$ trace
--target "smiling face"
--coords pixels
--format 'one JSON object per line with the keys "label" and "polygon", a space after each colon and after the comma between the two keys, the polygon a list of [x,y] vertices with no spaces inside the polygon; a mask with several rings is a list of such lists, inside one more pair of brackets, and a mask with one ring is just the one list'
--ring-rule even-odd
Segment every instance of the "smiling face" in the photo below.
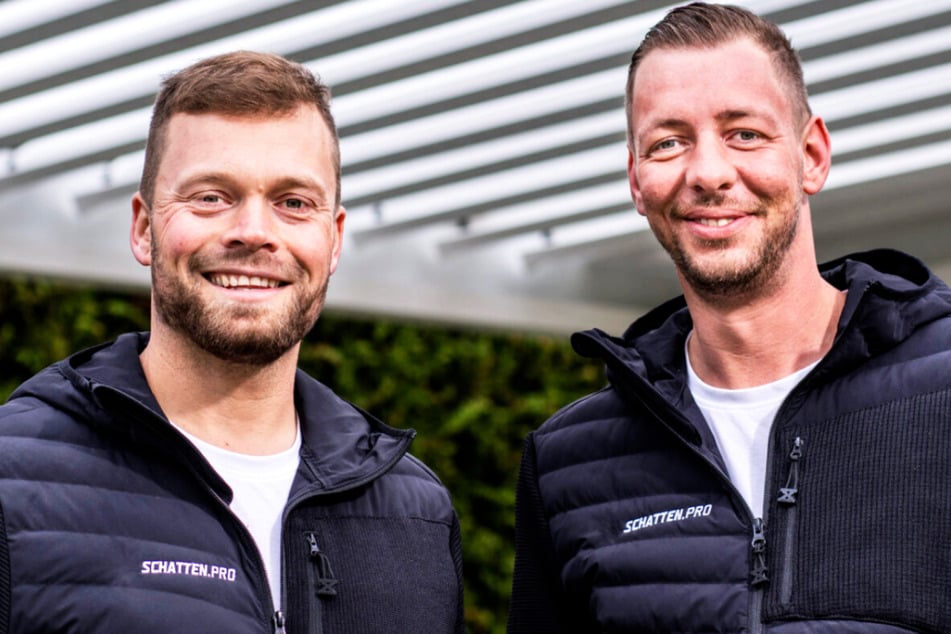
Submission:
{"label": "smiling face", "polygon": [[828,136],[820,119],[799,120],[787,90],[776,73],[769,55],[750,39],[740,39],[711,48],[660,48],[647,53],[636,73],[631,100],[632,145],[628,169],[632,194],[639,213],[645,215],[658,241],[669,252],[686,287],[708,298],[741,295],[764,288],[790,261],[789,255],[812,252],[812,232],[801,231],[802,210],[808,207],[807,196],[820,190],[828,171]]}
{"label": "smiling face", "polygon": [[321,311],[329,279],[339,259],[345,211],[335,207],[335,175],[330,132],[315,108],[304,106],[284,116],[231,117],[213,114],[175,114],[169,122],[165,149],[156,176],[151,214],[139,193],[133,199],[132,249],[140,263],[152,266],[153,339],[167,336],[181,338],[224,360],[255,365],[269,364],[296,346],[313,325]]}

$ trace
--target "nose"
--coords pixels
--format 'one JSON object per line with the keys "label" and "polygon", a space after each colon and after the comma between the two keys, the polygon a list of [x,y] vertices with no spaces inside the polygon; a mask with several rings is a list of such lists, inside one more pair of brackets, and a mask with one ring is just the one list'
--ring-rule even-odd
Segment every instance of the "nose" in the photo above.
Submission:
{"label": "nose", "polygon": [[699,193],[712,193],[730,189],[734,183],[737,177],[736,169],[730,158],[729,150],[718,136],[717,138],[704,138],[698,139],[689,156],[686,177],[686,184]]}
{"label": "nose", "polygon": [[253,251],[263,249],[276,250],[276,233],[275,218],[268,202],[256,197],[251,197],[236,205],[231,214],[231,221],[222,236],[224,243],[230,247],[243,247]]}

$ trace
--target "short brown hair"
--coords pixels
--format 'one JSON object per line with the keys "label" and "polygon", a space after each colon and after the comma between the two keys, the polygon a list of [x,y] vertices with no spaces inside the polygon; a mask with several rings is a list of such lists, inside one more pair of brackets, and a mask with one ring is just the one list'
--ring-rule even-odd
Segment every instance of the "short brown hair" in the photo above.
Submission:
{"label": "short brown hair", "polygon": [[794,111],[800,124],[804,124],[811,113],[799,55],[781,29],[775,24],[741,7],[694,2],[690,4],[672,9],[663,19],[650,29],[633,55],[629,68],[625,96],[625,110],[627,119],[628,141],[633,148],[632,113],[633,90],[636,71],[642,60],[649,52],[659,49],[709,48],[745,37],[750,38],[770,54],[781,77],[785,80]]}
{"label": "short brown hair", "polygon": [[180,113],[198,114],[205,113],[240,116],[289,114],[302,105],[315,106],[328,128],[332,139],[332,152],[336,181],[335,208],[340,204],[340,160],[338,135],[330,109],[331,93],[329,88],[304,66],[277,55],[246,51],[238,51],[204,59],[169,76],[163,81],[154,105],[146,148],[145,160],[140,185],[140,192],[147,205],[151,209],[157,172],[164,149],[168,124],[173,115]]}

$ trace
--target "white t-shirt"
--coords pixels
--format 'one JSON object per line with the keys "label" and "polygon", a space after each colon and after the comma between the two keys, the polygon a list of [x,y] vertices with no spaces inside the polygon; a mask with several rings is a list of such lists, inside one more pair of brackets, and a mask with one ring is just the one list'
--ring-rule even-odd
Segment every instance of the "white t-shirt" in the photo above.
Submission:
{"label": "white t-shirt", "polygon": [[301,443],[299,428],[293,445],[280,453],[262,456],[242,454],[224,449],[208,443],[179,428],[182,432],[199,450],[214,469],[232,489],[233,497],[230,508],[249,530],[263,558],[273,601],[279,607],[281,599],[281,523],[282,515],[299,462],[299,451]]}
{"label": "white t-shirt", "polygon": [[738,389],[727,389],[711,386],[703,382],[694,372],[687,354],[687,366],[688,388],[710,426],[726,465],[730,478],[756,517],[762,517],[764,503],[765,473],[769,440],[772,423],[783,401],[793,389],[819,361],[776,381],[755,387]]}

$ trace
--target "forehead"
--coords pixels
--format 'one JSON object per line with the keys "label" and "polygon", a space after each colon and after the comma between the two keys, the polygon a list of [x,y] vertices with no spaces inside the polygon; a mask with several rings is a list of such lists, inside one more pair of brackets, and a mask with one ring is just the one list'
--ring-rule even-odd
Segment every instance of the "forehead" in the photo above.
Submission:
{"label": "forehead", "polygon": [[722,109],[743,110],[752,108],[777,110],[777,115],[788,113],[790,109],[789,97],[773,60],[769,53],[751,39],[743,38],[711,47],[663,48],[654,49],[645,55],[635,73],[631,96],[632,116],[635,122],[656,114],[658,109],[673,112],[701,113],[706,109]]}
{"label": "forehead", "polygon": [[[254,143],[259,140],[259,136],[277,135],[284,141],[296,137],[301,145],[328,145],[331,135],[328,127],[315,107],[302,105],[292,110],[282,113],[260,113],[235,115],[222,113],[196,113],[182,112],[173,114],[168,121],[166,136],[168,142],[190,143],[197,140],[212,141],[219,145],[241,145]],[[235,136],[226,133],[236,133],[242,132]]]}
{"label": "forehead", "polygon": [[214,167],[219,170],[285,170],[293,168],[316,171],[334,170],[333,138],[328,126],[315,107],[302,106],[290,112],[277,115],[227,115],[215,113],[178,113],[170,117],[166,131],[165,146],[159,171],[178,170],[186,166],[192,166],[196,169]]}

